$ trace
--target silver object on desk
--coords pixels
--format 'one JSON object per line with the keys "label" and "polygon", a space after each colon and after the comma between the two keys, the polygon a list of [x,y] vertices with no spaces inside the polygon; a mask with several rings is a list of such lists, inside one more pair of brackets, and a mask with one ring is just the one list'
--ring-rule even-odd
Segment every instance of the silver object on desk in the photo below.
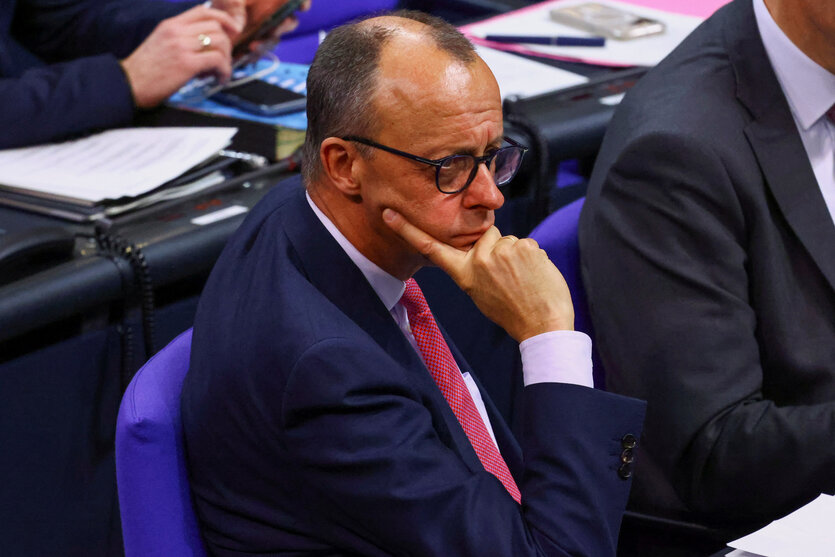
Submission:
{"label": "silver object on desk", "polygon": [[550,17],[553,21],[596,34],[619,40],[629,40],[663,33],[666,28],[665,24],[657,20],[648,18],[599,3],[590,2],[578,5],[550,10]]}

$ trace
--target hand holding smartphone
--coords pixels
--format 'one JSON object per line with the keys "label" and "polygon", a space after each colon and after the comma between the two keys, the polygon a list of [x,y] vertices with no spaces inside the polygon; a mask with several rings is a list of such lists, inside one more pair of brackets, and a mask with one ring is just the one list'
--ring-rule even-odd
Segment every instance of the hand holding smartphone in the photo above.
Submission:
{"label": "hand holding smartphone", "polygon": [[275,29],[302,7],[305,0],[289,0],[262,22],[241,34],[233,48],[232,55],[235,67],[239,61],[247,59],[250,53],[251,44],[255,42],[270,39]]}
{"label": "hand holding smartphone", "polygon": [[[306,103],[306,97],[299,93],[274,85],[262,80],[256,79],[241,84],[223,88],[212,96],[212,99],[224,104],[230,105],[251,113],[264,116],[274,116],[304,110]],[[250,61],[252,44],[261,41],[270,41],[276,29],[304,4],[305,0],[289,0],[263,21],[242,34],[233,48],[233,68],[241,67]]]}

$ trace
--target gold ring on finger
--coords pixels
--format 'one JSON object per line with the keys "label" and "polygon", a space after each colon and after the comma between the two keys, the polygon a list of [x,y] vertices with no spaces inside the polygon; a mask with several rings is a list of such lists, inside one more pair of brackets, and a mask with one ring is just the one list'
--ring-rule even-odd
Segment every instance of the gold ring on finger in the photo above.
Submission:
{"label": "gold ring on finger", "polygon": [[212,40],[210,36],[206,34],[200,33],[197,38],[200,45],[199,51],[203,51],[211,49]]}

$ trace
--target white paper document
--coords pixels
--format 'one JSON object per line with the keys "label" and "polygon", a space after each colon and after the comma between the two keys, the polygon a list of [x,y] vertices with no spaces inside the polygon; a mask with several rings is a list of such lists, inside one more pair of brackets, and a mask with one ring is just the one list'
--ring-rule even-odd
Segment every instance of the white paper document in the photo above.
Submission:
{"label": "white paper document", "polygon": [[574,73],[524,58],[520,56],[482,46],[476,45],[476,51],[492,71],[498,82],[502,99],[512,96],[517,96],[522,98],[566,88],[587,82],[588,78]]}
{"label": "white paper document", "polygon": [[228,145],[237,128],[199,127],[181,128],[132,128],[112,130],[75,140],[32,147],[0,150],[0,185],[19,191],[64,199],[91,203],[141,195],[179,176],[189,169],[211,158]]}
{"label": "white paper document", "polygon": [[739,556],[784,557],[809,556],[830,556],[835,554],[835,497],[823,494],[816,499],[785,517],[775,521],[763,528],[728,544],[736,550],[727,555]]}
{"label": "white paper document", "polygon": [[595,64],[618,66],[655,66],[703,21],[703,17],[670,12],[613,0],[594,0],[599,3],[662,22],[666,25],[666,31],[662,34],[629,40],[606,39],[605,47],[551,46],[522,43],[514,44],[489,42],[483,39],[487,35],[574,36],[592,36],[592,34],[551,20],[549,14],[552,9],[585,3],[589,0],[552,0],[491,18],[484,21],[465,26],[460,29],[475,42],[504,50],[537,55],[558,59],[579,61]]}

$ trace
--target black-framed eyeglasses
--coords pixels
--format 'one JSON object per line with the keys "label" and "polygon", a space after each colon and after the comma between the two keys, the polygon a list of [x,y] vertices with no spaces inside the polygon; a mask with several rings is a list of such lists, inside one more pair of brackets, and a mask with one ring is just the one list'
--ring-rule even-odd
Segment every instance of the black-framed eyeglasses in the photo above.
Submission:
{"label": "black-framed eyeglasses", "polygon": [[479,164],[484,163],[487,167],[494,179],[496,186],[502,186],[510,182],[519,170],[524,155],[528,148],[507,137],[502,138],[509,144],[481,157],[467,154],[456,154],[438,159],[428,159],[377,143],[369,139],[357,136],[344,136],[342,140],[360,143],[375,148],[412,160],[435,167],[435,183],[438,190],[446,194],[453,194],[461,192],[470,186],[477,173]]}

